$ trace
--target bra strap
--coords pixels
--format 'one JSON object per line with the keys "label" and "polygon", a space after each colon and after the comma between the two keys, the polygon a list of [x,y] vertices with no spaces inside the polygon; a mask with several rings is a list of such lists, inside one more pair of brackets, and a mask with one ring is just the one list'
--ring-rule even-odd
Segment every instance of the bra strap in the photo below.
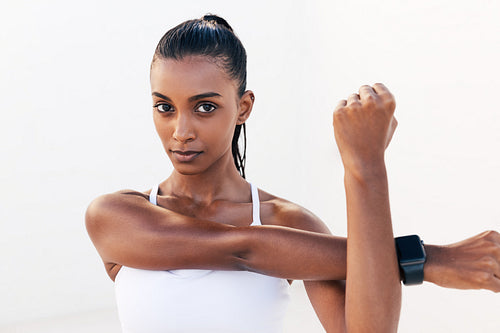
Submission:
{"label": "bra strap", "polygon": [[157,205],[157,201],[158,187],[159,187],[158,184],[155,184],[152,188],[152,189],[149,196],[149,200],[153,205]]}
{"label": "bra strap", "polygon": [[252,201],[252,209],[253,221],[251,225],[261,225],[260,216],[260,201],[258,192],[258,188],[252,184],[250,184],[251,185]]}

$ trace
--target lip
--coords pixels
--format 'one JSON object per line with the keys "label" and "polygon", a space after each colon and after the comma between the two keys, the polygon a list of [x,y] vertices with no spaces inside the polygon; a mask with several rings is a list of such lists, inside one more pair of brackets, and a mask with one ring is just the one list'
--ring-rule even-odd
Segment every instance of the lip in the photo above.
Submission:
{"label": "lip", "polygon": [[201,153],[202,155],[202,151],[189,151],[175,150],[171,150],[172,154],[177,161],[180,162],[187,163],[185,162],[190,162],[197,158]]}

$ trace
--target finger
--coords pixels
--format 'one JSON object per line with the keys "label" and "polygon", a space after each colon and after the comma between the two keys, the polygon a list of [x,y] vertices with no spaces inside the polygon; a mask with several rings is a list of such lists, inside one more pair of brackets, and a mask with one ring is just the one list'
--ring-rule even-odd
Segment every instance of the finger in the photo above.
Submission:
{"label": "finger", "polygon": [[393,117],[391,121],[390,128],[388,134],[388,136],[386,140],[386,144],[385,148],[387,149],[391,141],[398,124],[398,123],[395,117]]}
{"label": "finger", "polygon": [[367,85],[364,85],[360,87],[359,92],[360,99],[363,101],[373,99],[375,98],[377,94],[376,93],[373,88]]}
{"label": "finger", "polygon": [[486,272],[490,273],[495,278],[500,279],[500,263],[496,257],[495,254],[491,253],[490,255],[485,258],[482,259],[483,263],[483,268],[484,268]]}
{"label": "finger", "polygon": [[384,84],[380,83],[375,83],[373,86],[373,90],[379,95],[387,94],[391,94],[389,90]]}
{"label": "finger", "polygon": [[396,105],[394,97],[391,93],[387,88],[386,86],[381,83],[377,83],[373,85],[374,92],[375,90],[376,94],[381,97],[382,103],[386,108],[387,111],[394,112]]}
{"label": "finger", "polygon": [[[484,239],[487,241],[489,245],[488,249],[490,253],[500,265],[500,233],[497,233],[499,232],[493,230],[489,230],[482,233],[478,235],[479,237]],[[500,277],[500,273],[496,275]]]}
{"label": "finger", "polygon": [[354,93],[350,95],[347,100],[347,104],[351,104],[349,105],[356,104],[360,104],[360,99],[358,94]]}
{"label": "finger", "polygon": [[335,111],[340,109],[346,106],[347,102],[346,100],[340,100],[335,108]]}
{"label": "finger", "polygon": [[488,289],[493,291],[494,292],[499,293],[500,291],[500,277],[496,276],[494,276]]}
{"label": "finger", "polygon": [[497,264],[494,270],[494,278],[498,279],[496,280],[500,279],[500,265],[497,261]]}
{"label": "finger", "polygon": [[495,261],[494,269],[494,273],[496,276],[496,277],[500,279],[500,244],[496,244],[493,246],[492,253],[492,257]]}
{"label": "finger", "polygon": [[493,230],[489,230],[481,234],[493,241],[497,243],[498,244],[500,244],[500,233],[498,232]]}

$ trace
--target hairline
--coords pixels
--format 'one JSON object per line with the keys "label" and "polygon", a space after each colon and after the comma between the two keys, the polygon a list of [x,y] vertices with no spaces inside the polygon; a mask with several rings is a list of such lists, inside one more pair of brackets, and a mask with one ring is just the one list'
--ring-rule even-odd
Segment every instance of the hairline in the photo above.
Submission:
{"label": "hairline", "polygon": [[[198,53],[193,52],[184,54],[178,57],[174,56],[166,57],[159,52],[155,51],[150,67],[150,77],[151,73],[154,64],[158,61],[163,60],[167,60],[182,61],[190,57],[198,58],[202,58],[209,62],[213,64],[223,72],[230,81],[234,82],[238,97],[243,97],[244,91],[240,94],[240,80],[231,76],[228,72],[226,68],[223,63],[225,58],[229,58],[226,56],[215,56]],[[245,83],[245,90],[246,88],[246,81]]]}

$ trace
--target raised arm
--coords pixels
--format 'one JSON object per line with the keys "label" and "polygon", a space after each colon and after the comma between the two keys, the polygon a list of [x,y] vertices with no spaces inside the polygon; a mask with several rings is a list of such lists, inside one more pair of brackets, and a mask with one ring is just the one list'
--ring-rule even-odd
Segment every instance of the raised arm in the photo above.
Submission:
{"label": "raised arm", "polygon": [[393,115],[395,107],[394,98],[383,84],[377,84],[372,87],[363,85],[357,94],[352,94],[348,99],[340,102],[334,114],[335,137],[341,154],[345,172],[344,178],[346,194],[348,229],[347,252],[346,306],[346,326],[348,332],[397,332],[401,302],[401,285],[393,236],[390,211],[387,178],[384,157],[385,150],[391,139],[397,124]]}

